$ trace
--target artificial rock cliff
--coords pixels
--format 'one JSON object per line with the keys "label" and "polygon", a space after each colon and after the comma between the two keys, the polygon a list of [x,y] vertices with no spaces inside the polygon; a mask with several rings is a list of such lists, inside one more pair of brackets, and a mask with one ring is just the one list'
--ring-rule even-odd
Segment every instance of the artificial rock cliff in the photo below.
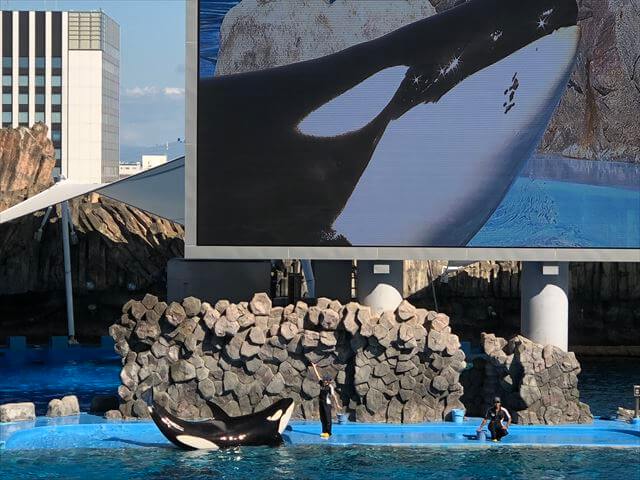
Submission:
{"label": "artificial rock cliff", "polygon": [[[433,297],[434,289],[439,310],[451,316],[453,328],[458,331],[463,340],[477,341],[481,332],[490,331],[508,338],[520,332],[520,278],[523,265],[519,262],[503,261],[485,261],[473,263],[449,275],[447,279],[440,277],[445,262],[405,261],[405,296],[417,305],[431,309],[435,308]],[[569,299],[569,345],[592,346],[596,345],[607,346],[613,345],[632,346],[640,343],[640,263],[572,262],[570,266]]]}
{"label": "artificial rock cliff", "polygon": [[5,209],[49,187],[53,182],[51,172],[55,165],[54,148],[53,143],[47,138],[48,128],[42,123],[37,123],[30,129],[22,127],[15,129],[0,129],[0,211]]}
{"label": "artificial rock cliff", "polygon": [[119,412],[110,412],[110,417],[149,417],[145,396],[151,388],[156,401],[182,418],[193,419],[210,418],[212,401],[233,416],[262,410],[281,398],[292,398],[296,404],[294,418],[317,419],[319,387],[312,365],[335,378],[343,409],[354,421],[400,423],[439,421],[448,418],[452,409],[466,408],[468,415],[482,415],[496,394],[502,396],[505,406],[513,412],[516,424],[590,423],[592,419],[589,407],[579,401],[578,380],[580,365],[575,356],[550,345],[538,345],[519,335],[509,341],[484,332],[481,337],[484,354],[473,359],[473,368],[469,368],[457,335],[453,333],[447,315],[417,308],[404,300],[396,310],[376,314],[369,307],[322,298],[314,306],[301,301],[284,307],[274,307],[266,294],[258,293],[249,302],[231,303],[223,299],[212,305],[192,296],[168,305],[152,295],[125,303],[121,319],[109,328],[117,351],[122,358]]}
{"label": "artificial rock cliff", "polygon": [[465,392],[463,399],[468,415],[482,416],[492,404],[495,396],[500,396],[504,406],[513,413],[515,423],[526,424],[592,423],[593,419],[589,406],[581,402],[578,387],[578,376],[582,370],[573,352],[565,352],[554,346],[537,344],[522,336],[515,336],[508,341],[493,334],[483,333],[480,338],[485,355],[474,359],[472,368],[464,372],[461,379]]}
{"label": "artificial rock cliff", "polygon": [[124,305],[122,318],[109,329],[123,362],[119,394],[121,399],[120,412],[125,417],[148,417],[143,394],[152,387],[157,401],[183,418],[204,418],[212,416],[207,401],[213,401],[232,415],[246,414],[265,408],[280,398],[293,398],[296,403],[295,418],[317,418],[319,386],[310,364],[315,362],[322,373],[330,373],[336,380],[342,404],[353,420],[406,423],[443,420],[455,408],[462,408],[460,374],[467,364],[458,337],[452,333],[447,316],[415,307],[404,301],[396,311],[375,315],[370,308],[354,303],[344,304],[321,297],[312,307],[301,301],[285,307],[274,307],[266,293],[254,295],[251,301],[234,304],[221,300],[213,305],[192,297],[168,305],[151,295]]}
{"label": "artificial rock cliff", "polygon": [[582,36],[575,68],[570,80],[568,88],[552,120],[541,144],[541,150],[548,152],[558,152],[569,157],[589,159],[618,159],[640,162],[640,123],[637,118],[640,113],[640,2],[636,0],[579,0],[580,16],[579,24],[582,29]]}
{"label": "artificial rock cliff", "polygon": [[[112,292],[157,288],[164,289],[167,259],[183,255],[183,227],[108,198],[94,195],[70,201],[71,214],[78,241],[71,248],[73,285],[79,303],[83,294],[108,291]],[[45,212],[38,212],[0,226],[0,312],[4,329],[15,334],[63,334],[64,330],[64,277],[60,220],[60,210],[55,208],[45,226],[41,241],[35,241],[34,235],[40,226]],[[37,124],[32,128],[0,129],[0,209],[5,209],[51,186],[54,165],[53,146],[47,135],[47,128],[42,124]],[[88,327],[93,335],[105,334],[106,326],[100,330],[81,320],[78,324],[79,332]],[[92,298],[88,304],[92,316],[100,299]],[[62,326],[63,330],[48,330],[53,324]],[[89,311],[84,309],[76,313],[79,318]],[[38,301],[34,303],[34,294],[38,294]],[[111,302],[122,304],[117,298]]]}

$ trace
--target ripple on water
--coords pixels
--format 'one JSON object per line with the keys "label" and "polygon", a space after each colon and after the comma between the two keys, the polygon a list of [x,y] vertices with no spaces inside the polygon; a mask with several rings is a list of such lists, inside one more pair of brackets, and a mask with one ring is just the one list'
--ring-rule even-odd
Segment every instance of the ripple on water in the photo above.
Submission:
{"label": "ripple on water", "polygon": [[464,478],[469,479],[499,478],[522,479],[559,479],[636,478],[640,467],[640,450],[558,448],[554,449],[536,448],[475,449],[449,448],[344,447],[308,446],[309,447],[245,448],[215,452],[185,452],[175,449],[114,450],[18,451],[4,456],[0,466],[0,478],[31,478],[68,479],[105,478],[112,480],[178,478],[182,480],[207,478],[216,479],[314,479],[368,480],[391,477],[395,480]]}

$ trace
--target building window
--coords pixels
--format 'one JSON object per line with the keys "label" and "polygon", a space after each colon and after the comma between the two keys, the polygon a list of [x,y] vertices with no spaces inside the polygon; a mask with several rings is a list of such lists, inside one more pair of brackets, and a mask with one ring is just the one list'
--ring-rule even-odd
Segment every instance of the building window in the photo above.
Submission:
{"label": "building window", "polygon": [[35,112],[35,122],[45,122],[45,113],[43,112]]}
{"label": "building window", "polygon": [[61,159],[61,149],[57,148],[55,150],[55,157],[57,161],[60,161]]}
{"label": "building window", "polygon": [[17,103],[24,105],[29,103],[29,95],[27,94],[19,94],[18,98],[19,102]]}
{"label": "building window", "polygon": [[44,69],[45,67],[45,58],[43,57],[37,57],[35,60],[35,67],[38,69]]}
{"label": "building window", "polygon": [[11,125],[12,123],[12,112],[3,112],[2,115],[2,121],[4,125]]}
{"label": "building window", "polygon": [[45,95],[43,94],[36,94],[35,97],[35,103],[41,105],[45,104]]}
{"label": "building window", "polygon": [[62,58],[60,57],[53,57],[52,60],[52,68],[62,68]]}
{"label": "building window", "polygon": [[19,68],[24,69],[28,69],[29,67],[29,61],[28,57],[20,57],[19,60]]}
{"label": "building window", "polygon": [[3,105],[11,105],[12,103],[12,94],[8,93],[4,93],[2,96],[2,101]]}
{"label": "building window", "polygon": [[12,68],[12,58],[10,57],[3,57],[3,68],[7,68],[10,69]]}
{"label": "building window", "polygon": [[2,85],[5,86],[12,86],[12,76],[10,75],[3,75],[2,80]]}
{"label": "building window", "polygon": [[51,117],[51,123],[61,123],[61,112],[52,112]]}
{"label": "building window", "polygon": [[52,76],[51,81],[52,82],[51,85],[53,87],[61,87],[61,76],[59,76],[55,75],[57,76]]}
{"label": "building window", "polygon": [[19,78],[19,86],[28,86],[29,84],[27,75],[20,75]]}
{"label": "building window", "polygon": [[52,94],[51,98],[52,100],[52,105],[61,105],[61,94]]}
{"label": "building window", "polygon": [[38,87],[44,87],[45,85],[45,77],[41,75],[35,77],[35,85]]}
{"label": "building window", "polygon": [[61,132],[58,130],[52,130],[51,135],[52,135],[52,139],[54,142],[62,140],[61,139]]}
{"label": "building window", "polygon": [[19,115],[18,120],[20,124],[28,124],[29,119],[28,116],[29,115],[28,112],[19,112]]}

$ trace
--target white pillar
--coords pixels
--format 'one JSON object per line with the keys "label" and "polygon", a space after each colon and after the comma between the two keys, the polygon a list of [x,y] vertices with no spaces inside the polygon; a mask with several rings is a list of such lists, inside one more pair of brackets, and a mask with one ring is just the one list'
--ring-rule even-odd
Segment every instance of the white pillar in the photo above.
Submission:
{"label": "white pillar", "polygon": [[568,312],[569,266],[568,262],[523,262],[523,267],[521,281],[521,334],[537,343],[544,345],[552,344],[567,352],[568,348]]}
{"label": "white pillar", "polygon": [[404,288],[404,261],[378,261],[358,260],[357,265],[357,297],[360,304],[370,306],[375,312],[380,313],[383,311],[395,311],[403,299],[402,293]]}

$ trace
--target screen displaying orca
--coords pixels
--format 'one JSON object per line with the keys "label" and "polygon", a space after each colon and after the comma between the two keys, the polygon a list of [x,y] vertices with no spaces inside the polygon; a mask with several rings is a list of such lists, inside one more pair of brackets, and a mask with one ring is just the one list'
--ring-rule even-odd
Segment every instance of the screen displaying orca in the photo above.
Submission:
{"label": "screen displaying orca", "polygon": [[384,36],[317,59],[255,72],[200,79],[198,92],[197,245],[318,246],[324,245],[449,247],[465,246],[491,216],[537,145],[565,89],[575,59],[579,38],[576,0],[470,0],[454,9],[410,24]]}
{"label": "screen displaying orca", "polygon": [[252,414],[236,417],[229,417],[219,406],[209,402],[214,417],[204,421],[186,421],[173,415],[160,405],[152,401],[152,405],[148,407],[152,420],[169,441],[181,448],[190,450],[201,449],[217,449],[241,446],[277,446],[283,443],[281,435],[284,431],[291,417],[294,407],[294,401],[288,398],[279,400],[266,409]]}

